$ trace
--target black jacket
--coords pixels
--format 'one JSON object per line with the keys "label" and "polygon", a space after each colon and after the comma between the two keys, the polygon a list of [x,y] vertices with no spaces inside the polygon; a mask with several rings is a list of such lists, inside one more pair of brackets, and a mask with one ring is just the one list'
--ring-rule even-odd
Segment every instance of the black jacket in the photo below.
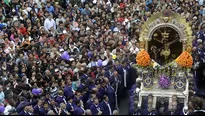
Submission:
{"label": "black jacket", "polygon": [[195,110],[194,112],[189,114],[190,115],[205,115],[205,110]]}

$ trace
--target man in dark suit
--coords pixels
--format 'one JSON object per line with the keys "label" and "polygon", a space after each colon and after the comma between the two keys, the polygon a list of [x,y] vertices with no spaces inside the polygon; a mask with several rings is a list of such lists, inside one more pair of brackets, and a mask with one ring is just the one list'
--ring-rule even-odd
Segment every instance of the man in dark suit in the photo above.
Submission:
{"label": "man in dark suit", "polygon": [[100,106],[102,110],[102,115],[112,115],[113,110],[111,108],[109,103],[109,99],[108,96],[105,95],[103,98],[103,100],[100,104]]}
{"label": "man in dark suit", "polygon": [[98,96],[100,101],[102,101],[103,97],[106,93],[106,84],[103,79],[102,79],[100,83],[100,87],[98,91]]}
{"label": "man in dark suit", "polygon": [[94,101],[94,98],[96,98],[96,94],[91,94],[89,99],[88,100],[87,102],[86,100],[85,108],[88,109],[92,106],[90,105],[93,105]]}
{"label": "man in dark suit", "polygon": [[49,106],[48,103],[44,103],[43,107],[39,109],[39,115],[46,115],[49,110]]}
{"label": "man in dark suit", "polygon": [[117,100],[118,106],[120,104],[120,100],[124,93],[123,92],[123,88],[124,88],[122,84],[122,80],[121,75],[119,75],[117,71],[114,71],[114,73],[112,77],[110,79],[110,83],[113,87],[115,91],[115,92],[117,95]]}
{"label": "man in dark suit", "polygon": [[57,102],[56,103],[54,99],[51,99],[50,102],[50,109],[53,110],[54,113],[57,114],[58,114],[58,110],[59,104]]}
{"label": "man in dark suit", "polygon": [[88,75],[86,74],[89,74],[88,69],[89,68],[85,68],[83,73],[80,77],[80,80],[87,80],[88,79]]}
{"label": "man in dark suit", "polygon": [[113,76],[114,68],[115,70],[114,66],[111,66],[107,68],[109,69],[105,71],[104,76],[108,78],[111,78],[109,77]]}
{"label": "man in dark suit", "polygon": [[94,99],[94,103],[95,104],[91,105],[90,109],[93,115],[102,115],[102,112],[100,108],[98,99],[96,98]]}
{"label": "man in dark suit", "polygon": [[64,94],[66,98],[71,97],[74,95],[74,91],[71,85],[72,85],[72,84],[71,80],[67,80],[67,83],[64,88]]}
{"label": "man in dark suit", "polygon": [[34,12],[38,14],[39,10],[37,3],[34,3],[33,10],[36,11]]}
{"label": "man in dark suit", "polygon": [[83,102],[82,99],[82,93],[79,91],[77,91],[75,96],[74,97],[73,102],[75,105],[78,105],[74,103],[76,103],[76,101],[81,100],[79,101]]}
{"label": "man in dark suit", "polygon": [[70,115],[70,111],[69,113],[66,108],[66,104],[62,103],[60,104],[60,108],[61,110],[60,115]]}
{"label": "man in dark suit", "polygon": [[129,65],[128,64],[129,68],[128,67],[129,71],[128,69],[129,79],[128,84],[128,88],[129,90],[132,86],[133,85],[135,84],[137,76],[137,72],[135,68]]}
{"label": "man in dark suit", "polygon": [[39,114],[40,112],[41,107],[42,108],[43,101],[42,100],[38,100],[38,102],[34,107],[34,112],[35,114]]}
{"label": "man in dark suit", "polygon": [[27,111],[28,111],[28,107],[27,106],[23,108],[25,109],[21,111],[20,110],[19,115],[29,115]]}
{"label": "man in dark suit", "polygon": [[86,83],[85,85],[86,80],[85,79],[81,79],[81,83],[80,84],[77,88],[77,90],[83,91],[82,90],[86,87]]}
{"label": "man in dark suit", "polygon": [[73,115],[85,115],[85,111],[84,108],[83,108],[80,100],[77,100],[76,102],[76,106],[74,110]]}
{"label": "man in dark suit", "polygon": [[130,77],[129,79],[130,75],[129,73],[130,67],[127,63],[126,60],[122,62],[123,75],[122,75],[124,82],[123,80],[124,84],[123,82],[125,89],[125,91],[129,89],[128,86],[130,84],[129,80],[130,82]]}
{"label": "man in dark suit", "polygon": [[115,103],[116,105],[116,94],[113,86],[114,86],[114,84],[112,85],[108,85],[106,93],[109,99],[110,106],[113,111],[116,107]]}
{"label": "man in dark suit", "polygon": [[157,115],[157,113],[154,109],[153,111],[152,104],[148,104],[147,108],[148,106],[148,108],[143,110],[142,115]]}
{"label": "man in dark suit", "polygon": [[67,103],[66,107],[67,111],[71,113],[72,115],[74,111],[74,107],[73,100],[70,96],[68,99],[67,97]]}
{"label": "man in dark suit", "polygon": [[202,79],[203,75],[204,64],[202,59],[201,59],[199,54],[196,54],[194,58],[194,67],[193,65],[195,80],[197,88],[197,89],[201,88],[202,84],[203,85],[202,81],[203,83]]}
{"label": "man in dark suit", "polygon": [[55,100],[58,104],[63,103],[67,104],[66,103],[66,101],[64,95],[64,93],[61,89],[60,91],[59,89],[58,94]]}
{"label": "man in dark suit", "polygon": [[19,114],[24,108],[26,106],[30,104],[29,102],[25,101],[25,99],[26,98],[22,97],[20,98],[20,102],[16,109]]}
{"label": "man in dark suit", "polygon": [[182,110],[176,101],[172,102],[172,107],[171,111],[169,111],[167,115],[180,115],[180,114]]}

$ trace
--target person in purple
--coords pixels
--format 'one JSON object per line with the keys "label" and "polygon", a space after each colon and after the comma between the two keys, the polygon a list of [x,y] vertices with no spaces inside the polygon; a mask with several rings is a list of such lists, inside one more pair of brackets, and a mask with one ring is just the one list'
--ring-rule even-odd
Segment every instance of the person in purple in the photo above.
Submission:
{"label": "person in purple", "polygon": [[108,96],[104,95],[103,100],[100,104],[101,109],[102,111],[102,115],[112,115],[113,109],[112,111],[111,107],[109,103],[109,100]]}
{"label": "person in purple", "polygon": [[73,115],[85,115],[85,111],[83,107],[82,106],[82,102],[80,100],[76,100],[75,102],[76,106],[74,110]]}
{"label": "person in purple", "polygon": [[100,108],[99,102],[98,98],[94,98],[94,103],[91,105],[90,109],[93,115],[102,115],[102,110],[101,112],[102,108]]}

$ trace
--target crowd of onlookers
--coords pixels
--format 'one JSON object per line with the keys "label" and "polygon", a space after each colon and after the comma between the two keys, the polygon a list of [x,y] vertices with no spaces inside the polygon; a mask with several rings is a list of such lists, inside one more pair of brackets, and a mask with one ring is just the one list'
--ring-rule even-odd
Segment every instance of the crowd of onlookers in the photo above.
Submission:
{"label": "crowd of onlookers", "polygon": [[[127,95],[125,94],[130,94],[133,100],[129,107],[129,114],[133,115],[148,114],[156,114],[149,105],[142,113],[136,104],[138,103],[137,94],[134,94],[134,89],[140,85],[136,83],[136,69],[130,66],[136,63],[135,58],[139,50],[139,36],[142,24],[149,19],[152,14],[162,11],[164,9],[169,9],[182,15],[191,23],[195,39],[193,42],[193,49],[194,65],[193,70],[197,84],[197,87],[203,85],[205,73],[203,64],[204,60],[204,44],[205,36],[204,32],[205,8],[203,2],[195,0],[1,0],[0,7],[0,63],[2,64],[0,70],[0,115],[6,115],[11,114],[30,115],[119,115],[119,107],[121,99]],[[193,98],[190,103],[189,112],[203,109],[200,98]],[[198,89],[193,87],[192,93]]]}

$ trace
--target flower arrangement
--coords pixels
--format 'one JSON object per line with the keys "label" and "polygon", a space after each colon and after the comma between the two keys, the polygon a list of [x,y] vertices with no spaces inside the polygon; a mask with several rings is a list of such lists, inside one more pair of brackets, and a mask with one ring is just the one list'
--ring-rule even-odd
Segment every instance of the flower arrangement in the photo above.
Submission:
{"label": "flower arrangement", "polygon": [[191,54],[186,51],[184,51],[175,61],[178,65],[184,68],[191,68],[193,63],[193,59],[191,55],[189,55]]}
{"label": "flower arrangement", "polygon": [[159,80],[159,86],[164,89],[166,89],[170,86],[171,82],[170,78],[164,75],[162,75]]}
{"label": "flower arrangement", "polygon": [[151,61],[151,59],[149,55],[145,50],[140,50],[142,51],[139,51],[136,57],[136,61],[139,66],[145,67],[150,65]]}

